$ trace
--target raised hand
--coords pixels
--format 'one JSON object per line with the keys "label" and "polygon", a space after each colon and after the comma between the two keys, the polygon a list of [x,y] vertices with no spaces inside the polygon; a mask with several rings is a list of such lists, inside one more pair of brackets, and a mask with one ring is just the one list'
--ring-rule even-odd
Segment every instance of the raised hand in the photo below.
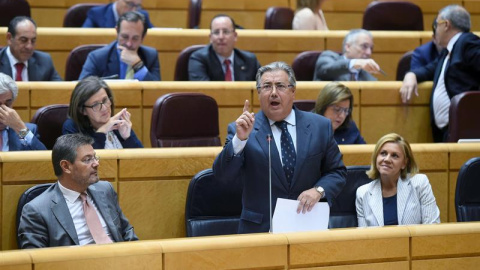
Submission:
{"label": "raised hand", "polygon": [[120,54],[120,60],[125,63],[131,66],[135,65],[136,64],[141,60],[136,50],[130,50],[124,46],[118,45],[117,48],[121,51]]}
{"label": "raised hand", "polygon": [[248,139],[249,136],[253,128],[255,121],[254,114],[253,112],[249,112],[250,108],[250,104],[248,100],[246,100],[244,106],[242,115],[236,119],[236,134],[239,139],[243,141],[244,140]]}

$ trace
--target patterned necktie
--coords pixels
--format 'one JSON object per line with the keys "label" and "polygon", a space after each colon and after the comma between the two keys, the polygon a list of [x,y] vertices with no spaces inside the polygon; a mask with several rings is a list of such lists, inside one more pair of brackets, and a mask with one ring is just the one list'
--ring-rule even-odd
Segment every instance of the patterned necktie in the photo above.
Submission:
{"label": "patterned necktie", "polygon": [[134,79],[134,71],[132,67],[133,66],[128,65],[125,77],[125,79]]}
{"label": "patterned necktie", "polygon": [[112,240],[108,236],[105,231],[102,227],[100,220],[94,207],[89,204],[87,200],[87,193],[81,193],[80,195],[83,205],[83,209],[87,225],[94,240],[96,244],[101,244],[112,243]]}
{"label": "patterned necktie", "polygon": [[22,74],[23,69],[25,65],[24,63],[19,62],[15,64],[16,72],[15,82],[16,81],[23,81]]}
{"label": "patterned necktie", "polygon": [[275,122],[275,125],[282,130],[281,139],[281,148],[283,168],[287,179],[287,183],[291,184],[294,173],[294,170],[296,162],[296,154],[295,149],[292,138],[287,128],[287,123],[285,120],[280,122]]}
{"label": "patterned necktie", "polygon": [[225,81],[232,81],[232,74],[230,68],[231,61],[229,59],[225,59],[224,63],[226,68],[225,71],[226,69],[225,76]]}

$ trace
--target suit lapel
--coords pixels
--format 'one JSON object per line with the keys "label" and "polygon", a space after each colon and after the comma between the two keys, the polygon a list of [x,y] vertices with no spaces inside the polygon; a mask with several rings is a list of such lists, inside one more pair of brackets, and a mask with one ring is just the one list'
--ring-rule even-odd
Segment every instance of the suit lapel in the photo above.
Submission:
{"label": "suit lapel", "polygon": [[113,223],[113,219],[110,214],[110,209],[109,205],[106,200],[106,195],[104,191],[97,190],[96,187],[95,187],[91,185],[88,189],[88,191],[96,205],[98,210],[101,214],[103,218],[106,223],[114,242],[118,242],[120,241],[118,236],[116,227]]}
{"label": "suit lapel", "polygon": [[19,138],[15,131],[11,128],[10,128],[7,130],[8,138],[9,151],[15,151],[22,150],[24,147],[21,143]]}
{"label": "suit lapel", "polygon": [[115,42],[110,46],[112,46],[109,51],[109,55],[107,59],[108,59],[107,68],[104,72],[103,76],[107,76],[113,74],[118,74],[118,75],[120,79],[124,79],[125,78],[121,78],[120,69],[120,60],[118,56],[117,47],[117,42]]}
{"label": "suit lapel", "polygon": [[6,53],[7,46],[0,51],[0,72],[10,76],[12,76],[12,70],[10,64],[10,62]]}
{"label": "suit lapel", "polygon": [[372,187],[369,191],[370,197],[368,201],[368,203],[376,219],[379,226],[384,226],[383,206],[383,202],[382,197],[383,199],[381,188],[380,180],[376,180],[376,181]]}
{"label": "suit lapel", "polygon": [[59,223],[70,237],[76,245],[79,245],[78,235],[77,235],[75,227],[70,212],[63,196],[57,183],[55,184],[54,193],[50,207],[54,215]]}
{"label": "suit lapel", "polygon": [[28,61],[28,71],[27,69],[28,75],[28,80],[31,81],[39,81],[39,78],[38,80],[40,70],[41,70],[37,65],[35,57],[32,56]]}
{"label": "suit lapel", "polygon": [[[255,137],[259,145],[262,149],[264,153],[266,158],[268,159],[268,143],[264,143],[267,141],[267,134],[270,134],[273,139],[273,135],[269,123],[268,118],[262,113],[264,112],[259,112],[255,118],[256,122],[254,128],[256,131]],[[286,190],[290,189],[282,166],[278,150],[274,141],[271,141],[271,156],[272,170],[272,174],[275,173],[283,186]]]}
{"label": "suit lapel", "polygon": [[208,58],[210,63],[212,63],[210,66],[210,71],[206,71],[211,73],[211,77],[210,81],[224,81],[225,79],[225,74],[224,74],[222,65],[223,65],[218,58],[211,44],[210,44],[208,48]]}
{"label": "suit lapel", "polygon": [[403,224],[402,221],[405,214],[405,209],[410,196],[412,192],[411,191],[410,179],[402,180],[400,177],[397,184],[397,202],[398,220],[399,224]]}
{"label": "suit lapel", "polygon": [[237,54],[234,49],[234,80],[237,81],[244,81],[246,80],[245,75],[246,68],[247,68],[245,63],[243,59],[237,56],[239,55]]}
{"label": "suit lapel", "polygon": [[294,107],[296,119],[296,132],[297,130],[296,139],[296,162],[295,166],[294,175],[292,179],[292,187],[295,183],[303,167],[299,167],[298,164],[302,164],[303,165],[310,147],[311,137],[310,123],[306,121],[301,112]]}

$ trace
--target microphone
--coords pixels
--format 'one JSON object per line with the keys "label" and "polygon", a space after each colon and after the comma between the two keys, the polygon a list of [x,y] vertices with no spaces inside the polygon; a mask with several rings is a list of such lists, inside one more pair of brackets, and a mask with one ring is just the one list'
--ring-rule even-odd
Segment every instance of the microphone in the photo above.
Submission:
{"label": "microphone", "polygon": [[266,138],[268,143],[268,160],[269,180],[269,208],[270,214],[269,212],[270,223],[270,227],[269,231],[271,234],[273,229],[272,224],[272,217],[273,219],[272,212],[272,180],[271,173],[272,169],[271,160],[271,144],[272,138],[271,134],[267,134]]}

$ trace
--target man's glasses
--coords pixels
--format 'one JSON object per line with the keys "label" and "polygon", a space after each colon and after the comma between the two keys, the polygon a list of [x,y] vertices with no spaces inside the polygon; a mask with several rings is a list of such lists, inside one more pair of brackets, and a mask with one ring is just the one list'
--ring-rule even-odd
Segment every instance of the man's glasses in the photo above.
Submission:
{"label": "man's glasses", "polygon": [[435,22],[433,27],[434,31],[435,32],[438,26],[439,25],[443,23],[446,23],[447,21],[448,20],[439,19],[439,20]]}
{"label": "man's glasses", "polygon": [[262,91],[260,92],[270,92],[275,88],[277,92],[284,92],[288,89],[292,87],[293,87],[293,85],[277,84],[265,84],[256,88]]}
{"label": "man's glasses", "polygon": [[90,156],[80,161],[83,163],[87,165],[89,165],[94,162],[97,161],[97,162],[101,159],[95,154],[94,156]]}
{"label": "man's glasses", "polygon": [[346,114],[344,115],[347,116],[351,113],[351,109],[349,108],[344,108],[337,105],[331,105],[328,107],[331,107],[335,114],[340,115],[342,112]]}
{"label": "man's glasses", "polygon": [[234,31],[235,30],[223,29],[218,29],[213,31],[212,30],[212,35],[217,36],[221,35],[221,33],[226,36],[231,35]]}
{"label": "man's glasses", "polygon": [[132,1],[130,1],[124,0],[125,3],[129,8],[134,9],[141,9],[142,7],[142,5],[141,4],[137,4]]}
{"label": "man's glasses", "polygon": [[94,112],[98,112],[102,110],[104,105],[107,108],[112,104],[110,99],[109,97],[105,97],[102,101],[103,102],[97,103],[99,102],[92,104],[94,105],[89,106],[87,105],[83,105],[83,107],[92,109]]}

